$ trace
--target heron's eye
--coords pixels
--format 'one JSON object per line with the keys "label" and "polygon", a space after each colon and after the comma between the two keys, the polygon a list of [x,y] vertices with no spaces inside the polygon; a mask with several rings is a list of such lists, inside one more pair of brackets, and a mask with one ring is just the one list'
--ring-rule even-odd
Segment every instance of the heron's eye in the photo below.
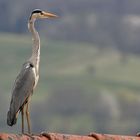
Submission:
{"label": "heron's eye", "polygon": [[43,15],[43,12],[40,12],[41,15]]}

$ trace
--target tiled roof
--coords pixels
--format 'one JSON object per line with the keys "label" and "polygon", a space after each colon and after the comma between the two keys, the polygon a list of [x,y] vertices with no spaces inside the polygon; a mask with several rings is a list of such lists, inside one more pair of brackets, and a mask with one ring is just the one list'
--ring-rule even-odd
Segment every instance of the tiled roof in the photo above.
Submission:
{"label": "tiled roof", "polygon": [[27,134],[14,134],[4,133],[0,133],[0,140],[140,140],[140,137],[138,136],[129,136],[115,135],[105,134],[91,133],[91,134],[87,136],[75,135],[62,134],[56,133],[43,133],[45,132],[42,133],[38,135],[31,135],[31,136]]}

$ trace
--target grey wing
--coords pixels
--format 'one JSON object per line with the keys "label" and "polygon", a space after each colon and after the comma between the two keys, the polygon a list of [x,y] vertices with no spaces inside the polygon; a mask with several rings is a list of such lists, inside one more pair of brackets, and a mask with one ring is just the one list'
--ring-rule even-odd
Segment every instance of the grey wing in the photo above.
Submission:
{"label": "grey wing", "polygon": [[10,110],[11,114],[15,115],[15,113],[17,113],[25,103],[30,95],[32,94],[35,83],[35,77],[33,69],[34,68],[32,64],[28,62],[23,65],[23,67],[16,80],[12,91],[12,96],[10,106],[9,112]]}

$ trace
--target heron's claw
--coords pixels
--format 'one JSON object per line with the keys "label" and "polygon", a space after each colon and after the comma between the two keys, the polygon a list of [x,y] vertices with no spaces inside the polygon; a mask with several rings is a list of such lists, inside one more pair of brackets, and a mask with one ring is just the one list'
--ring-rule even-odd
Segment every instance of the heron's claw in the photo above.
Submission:
{"label": "heron's claw", "polygon": [[32,138],[33,134],[25,133],[22,134],[25,135],[31,138]]}

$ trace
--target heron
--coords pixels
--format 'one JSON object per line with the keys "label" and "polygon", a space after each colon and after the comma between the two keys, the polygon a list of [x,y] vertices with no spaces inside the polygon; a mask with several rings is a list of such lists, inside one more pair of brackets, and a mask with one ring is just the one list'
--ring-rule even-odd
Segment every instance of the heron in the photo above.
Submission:
{"label": "heron", "polygon": [[10,126],[12,126],[16,124],[19,113],[21,113],[21,130],[23,134],[24,132],[24,118],[28,119],[27,120],[28,133],[31,134],[30,116],[29,109],[29,105],[31,98],[32,95],[38,82],[39,76],[39,72],[40,54],[40,38],[38,32],[36,31],[34,23],[35,23],[36,19],[55,18],[58,16],[54,14],[49,12],[43,11],[39,9],[35,9],[31,14],[29,19],[28,22],[28,28],[32,35],[33,44],[31,57],[22,65],[22,68],[15,81],[13,87],[12,91],[12,95],[10,105],[9,110],[7,114],[7,124]]}

